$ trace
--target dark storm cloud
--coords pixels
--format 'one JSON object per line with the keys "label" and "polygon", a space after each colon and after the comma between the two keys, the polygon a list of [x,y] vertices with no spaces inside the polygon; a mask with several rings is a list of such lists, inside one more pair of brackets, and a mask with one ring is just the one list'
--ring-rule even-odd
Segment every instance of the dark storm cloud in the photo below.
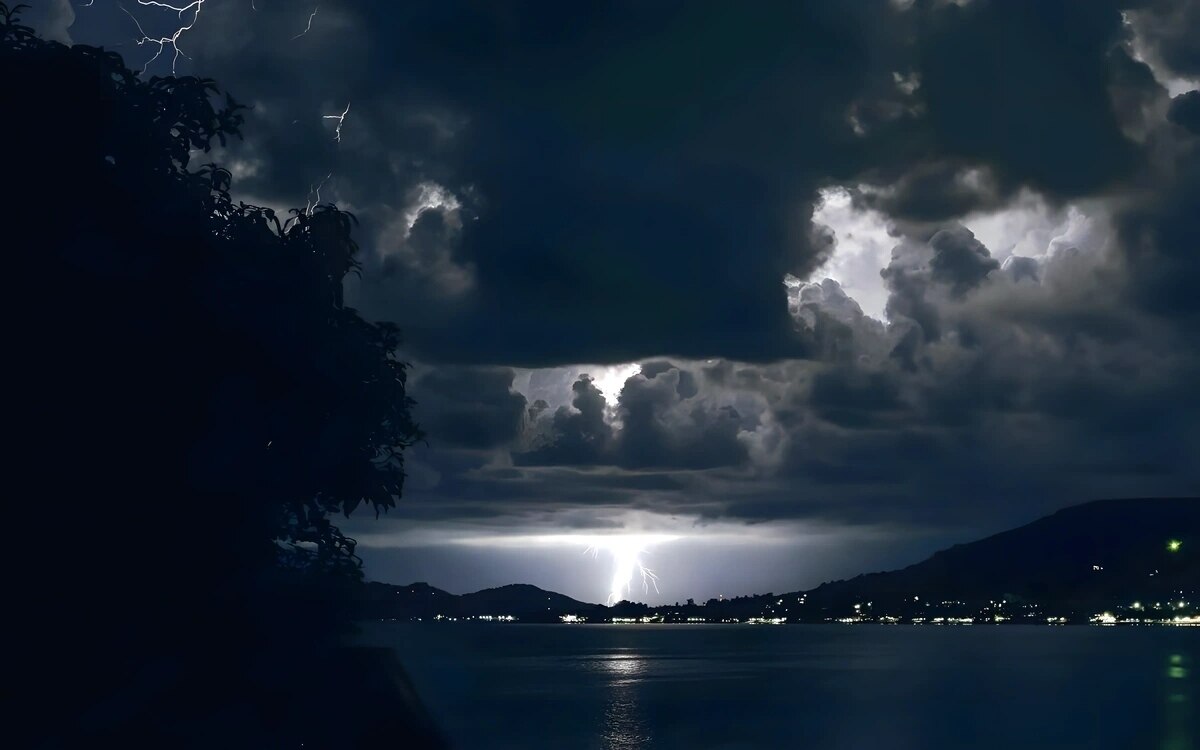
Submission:
{"label": "dark storm cloud", "polygon": [[1200,35],[1200,6],[1188,0],[1150,0],[1150,2],[1135,4],[1141,6],[1134,15],[1136,27],[1153,54],[1172,71],[1178,74],[1194,76],[1200,75],[1200,44],[1197,40]]}
{"label": "dark storm cloud", "polygon": [[891,262],[881,273],[890,292],[886,307],[886,315],[894,323],[906,320],[913,322],[925,341],[936,341],[941,335],[940,315],[937,305],[926,299],[926,293],[932,282],[927,263],[921,248],[908,244],[902,244],[893,249]]}
{"label": "dark storm cloud", "polygon": [[1128,264],[1130,291],[1137,306],[1168,318],[1181,318],[1194,321],[1200,310],[1200,297],[1197,293],[1197,281],[1200,277],[1200,226],[1195,207],[1200,204],[1200,138],[1189,133],[1170,167],[1149,176],[1160,183],[1159,191],[1144,197],[1121,216],[1119,222],[1122,244]]}
{"label": "dark storm cloud", "polygon": [[514,375],[511,369],[496,367],[440,367],[422,373],[412,381],[410,392],[417,402],[416,418],[435,443],[472,448],[489,448],[508,443],[516,439],[523,427],[526,408],[525,396],[511,390]]}
{"label": "dark storm cloud", "polygon": [[901,217],[916,221],[938,221],[960,216],[972,210],[996,206],[1002,202],[1002,196],[998,194],[996,186],[980,180],[972,180],[968,164],[956,160],[920,162],[902,174],[884,190],[856,194],[856,199],[861,205],[879,210],[890,216]]}
{"label": "dark storm cloud", "polygon": [[644,372],[629,379],[620,394],[619,411],[623,426],[619,434],[617,463],[625,468],[668,467],[699,469],[742,464],[748,456],[745,446],[739,441],[738,434],[744,422],[733,405],[712,406],[691,401],[697,391],[691,373],[672,368],[649,376]]}
{"label": "dark storm cloud", "polygon": [[518,462],[534,465],[556,464],[575,465],[601,463],[610,449],[612,430],[604,415],[606,403],[603,395],[594,384],[590,376],[584,375],[571,386],[574,396],[570,407],[562,406],[548,416],[545,432],[538,436],[538,442],[532,450],[517,456]]}
{"label": "dark storm cloud", "polygon": [[[716,3],[653,7],[620,4],[599,8],[514,2],[494,5],[342,3],[323,8],[310,33],[296,40],[242,35],[228,41],[205,37],[203,24],[190,34],[189,55],[257,107],[252,118],[261,138],[240,155],[252,168],[238,184],[252,198],[293,200],[332,168],[323,196],[357,207],[374,239],[370,265],[358,293],[359,304],[372,316],[404,320],[411,348],[427,359],[517,362],[610,361],[673,351],[754,358],[804,353],[806,344],[794,334],[779,280],[785,273],[808,274],[823,258],[809,240],[805,205],[815,187],[814,158],[828,171],[832,144],[849,136],[840,114],[867,71],[860,49],[883,46],[861,17],[891,13],[880,0],[856,11],[765,6],[749,15]],[[463,208],[431,210],[462,223],[454,227],[404,227],[406,210],[428,182],[454,193]],[[346,100],[353,104],[338,148],[320,116],[341,111]],[[214,23],[266,26],[265,16],[234,17],[235,9],[213,9]],[[269,23],[278,29],[297,19],[272,8]],[[787,143],[788,157],[762,147],[770,142]],[[748,90],[744,70],[763,77]]]}
{"label": "dark storm cloud", "polygon": [[[413,393],[433,447],[413,450],[402,519],[523,523],[561,512],[581,527],[611,526],[614,508],[745,522],[806,518],[924,523],[1019,520],[1073,501],[1106,495],[1178,494],[1200,486],[1193,456],[1200,453],[1197,344],[1200,153],[1196,92],[1168,99],[1162,73],[1194,74],[1196,3],[1032,0],[729,3],[382,3],[324,2],[310,33],[300,37],[308,7],[210,2],[184,46],[196,67],[251,104],[246,143],[225,154],[245,196],[277,205],[300,204],[315,190],[360,215],[365,269],[351,296],[369,315],[401,323],[410,353],[425,364],[413,374]],[[837,184],[889,222],[895,246],[885,269],[887,323],[870,318],[840,284],[812,272],[856,239],[812,221],[820,190]],[[1030,196],[1052,214],[1077,205],[1097,226],[1033,242],[1017,256],[971,222],[983,212],[1014,210]],[[582,366],[526,378],[551,384],[526,399],[505,367],[644,361],[618,395]],[[339,144],[330,119],[350,106]],[[129,41],[128,20],[117,14],[112,32]]]}
{"label": "dark storm cloud", "polygon": [[899,389],[896,379],[883,372],[867,370],[861,367],[844,366],[818,371],[813,378],[811,391],[809,396],[811,407],[815,415],[826,421],[843,427],[862,428],[881,423],[902,413]]}
{"label": "dark storm cloud", "polygon": [[[458,156],[461,173],[482,195],[478,219],[465,226],[461,251],[476,267],[479,284],[454,321],[474,346],[465,352],[456,339],[413,340],[431,356],[500,358],[529,361],[618,360],[659,353],[720,354],[745,358],[803,354],[807,349],[793,331],[780,281],[784,273],[807,274],[823,258],[809,238],[805,206],[814,186],[809,160],[827,160],[831,141],[848,137],[841,118],[812,117],[814,111],[838,112],[846,106],[865,65],[855,51],[869,45],[869,26],[857,25],[853,13],[765,6],[748,15],[719,4],[687,4],[669,9],[640,6],[580,11],[511,6],[480,16],[446,12],[422,17],[418,25],[446,48],[425,46],[438,61],[421,60],[433,70],[453,70],[452,90],[472,113]],[[367,288],[363,305],[386,309],[389,290]],[[761,151],[770,142],[784,145],[789,154]],[[746,88],[746,70],[762,79]],[[729,96],[739,97],[739,107],[725,106]],[[651,36],[630,33],[639,28],[655,30]],[[874,3],[875,13],[886,13],[886,3]]]}
{"label": "dark storm cloud", "polygon": [[[911,370],[924,344],[939,341],[946,330],[942,320],[948,300],[959,299],[983,283],[987,276],[1001,267],[985,246],[976,239],[971,231],[958,224],[936,229],[926,242],[908,238],[894,248],[890,264],[880,272],[890,292],[885,309],[896,334],[891,356]],[[969,344],[974,337],[970,321],[962,321],[956,331],[959,343]]]}
{"label": "dark storm cloud", "polygon": [[1042,0],[1015,0],[1011,2],[972,2],[963,7],[952,4],[929,17],[930,26],[919,41],[917,68],[926,104],[926,121],[939,151],[986,163],[1002,185],[1027,184],[1051,196],[1075,196],[1095,190],[1126,174],[1136,161],[1136,149],[1121,133],[1109,95],[1106,59],[1124,32],[1118,2],[1046,2]]}
{"label": "dark storm cloud", "polygon": [[1147,136],[1161,121],[1161,111],[1167,97],[1167,91],[1158,81],[1150,67],[1133,56],[1132,43],[1128,43],[1125,47],[1114,48],[1108,55],[1109,91],[1113,111],[1119,125],[1125,134],[1136,141],[1144,142]]}
{"label": "dark storm cloud", "polygon": [[999,268],[999,263],[992,258],[988,249],[976,239],[971,231],[960,225],[938,231],[929,241],[933,254],[930,264],[932,280],[949,285],[953,294],[959,296],[976,287],[993,271]]}
{"label": "dark storm cloud", "polygon": [[1130,36],[1120,8],[1137,4],[1100,0],[1088,3],[1026,0],[956,3],[933,1],[915,4],[923,25],[913,36],[906,71],[914,105],[890,127],[887,136],[869,145],[900,156],[877,152],[861,177],[881,189],[858,199],[903,220],[944,221],[978,209],[997,208],[1023,187],[1031,187],[1052,200],[1065,200],[1112,187],[1135,171],[1142,156],[1122,120],[1130,114],[1126,103],[1114,101],[1114,88],[1124,87],[1126,95],[1138,89],[1127,79],[1141,74],[1149,85],[1155,85],[1144,65],[1131,62],[1121,43]]}
{"label": "dark storm cloud", "polygon": [[[324,5],[309,33],[292,40],[306,18],[293,7],[245,8],[210,3],[185,45],[194,63],[255,106],[249,126],[258,136],[240,152],[240,190],[260,200],[294,203],[332,171],[323,194],[361,213],[369,262],[354,298],[369,315],[402,321],[413,353],[425,359],[522,364],[619,361],[666,354],[762,359],[814,354],[815,343],[795,330],[780,281],[786,273],[803,278],[822,263],[832,246],[809,218],[817,188],[832,181],[873,177],[900,185],[889,210],[941,219],[1030,185],[1060,198],[1088,192],[1126,173],[1138,150],[1120,131],[1109,100],[1106,56],[1121,36],[1121,19],[1112,3],[1028,2],[918,3],[909,9],[888,0],[844,4],[779,2],[738,9],[723,3],[614,4],[599,7],[521,2],[462,7],[455,3],[383,4],[349,1]],[[352,104],[339,145],[325,116],[340,112]],[[415,214],[434,185],[455,197]],[[972,186],[971,170],[982,170],[996,185]]]}
{"label": "dark storm cloud", "polygon": [[1190,91],[1173,99],[1169,111],[1169,117],[1172,122],[1185,128],[1195,134],[1200,135],[1200,91]]}

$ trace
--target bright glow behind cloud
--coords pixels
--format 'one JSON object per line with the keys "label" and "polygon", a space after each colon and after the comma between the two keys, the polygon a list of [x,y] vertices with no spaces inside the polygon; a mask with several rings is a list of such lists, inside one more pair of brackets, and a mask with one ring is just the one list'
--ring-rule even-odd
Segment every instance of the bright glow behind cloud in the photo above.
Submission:
{"label": "bright glow behind cloud", "polygon": [[830,187],[820,190],[820,201],[814,212],[813,221],[834,230],[836,238],[836,248],[826,265],[812,275],[811,280],[818,281],[825,276],[837,281],[846,293],[860,305],[864,313],[883,321],[888,291],[879,271],[888,264],[892,248],[897,244],[897,239],[889,234],[887,219],[876,211],[859,208],[853,205],[849,191],[841,187]]}
{"label": "bright glow behind cloud", "polygon": [[592,373],[593,381],[597,388],[604,395],[606,402],[610,407],[616,404],[626,381],[641,371],[641,365],[636,363],[594,367]]}

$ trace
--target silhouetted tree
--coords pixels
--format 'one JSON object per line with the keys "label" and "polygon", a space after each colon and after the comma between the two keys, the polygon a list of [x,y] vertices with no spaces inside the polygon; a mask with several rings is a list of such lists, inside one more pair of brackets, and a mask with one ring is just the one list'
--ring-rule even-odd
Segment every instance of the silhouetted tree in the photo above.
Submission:
{"label": "silhouetted tree", "polygon": [[395,326],[367,322],[343,303],[342,280],[357,269],[352,215],[327,205],[296,211],[284,222],[272,210],[233,201],[228,172],[213,165],[192,168],[193,159],[240,133],[242,107],[207,79],[138,77],[112,51],[42,41],[0,2],[0,128],[4,189],[0,242],[7,258],[6,301],[10,521],[24,527],[6,546],[30,659],[12,680],[32,707],[57,705],[55,722],[35,725],[49,744],[114,739],[164,746],[282,746],[299,689],[324,697],[334,688],[311,682],[336,672],[320,666],[346,619],[332,595],[360,573],[353,543],[329,518],[366,504],[377,513],[391,507],[403,488],[403,450],[421,436],[411,416]]}

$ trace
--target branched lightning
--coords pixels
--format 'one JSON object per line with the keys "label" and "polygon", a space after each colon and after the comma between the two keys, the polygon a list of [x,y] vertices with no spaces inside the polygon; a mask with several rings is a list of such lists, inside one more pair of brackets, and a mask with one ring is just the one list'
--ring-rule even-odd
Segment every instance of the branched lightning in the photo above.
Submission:
{"label": "branched lightning", "polygon": [[[178,46],[179,40],[183,34],[193,28],[198,18],[202,7],[206,0],[192,0],[183,6],[176,6],[155,0],[137,0],[138,4],[145,7],[156,7],[175,11],[181,24],[170,36],[155,38],[147,35],[137,18],[122,5],[118,6],[132,19],[142,37],[136,41],[138,46],[145,44],[155,44],[158,48],[153,57],[148,60],[140,72],[144,74],[150,65],[161,56],[166,47],[171,47],[174,52],[172,59],[172,76],[176,71],[177,61],[181,55],[187,57]],[[184,23],[183,15],[188,12],[192,14],[190,22]]]}
{"label": "branched lightning", "polygon": [[344,121],[350,109],[350,102],[348,101],[344,111],[339,115],[324,115],[322,119],[331,119],[338,120],[335,131],[335,139],[339,144],[341,141],[341,132]]}
{"label": "branched lightning", "polygon": [[311,30],[313,21],[319,10],[319,5],[316,5],[308,18],[306,27],[303,31],[291,38],[293,40],[305,35]]}
{"label": "branched lightning", "polygon": [[315,207],[320,204],[320,192],[333,173],[331,170],[321,181],[314,186],[310,184],[310,190],[306,199],[306,205],[305,214],[310,215]]}
{"label": "branched lightning", "polygon": [[[182,4],[176,5],[159,0],[136,0],[139,6],[156,8],[175,12],[180,25],[168,36],[154,37],[146,33],[138,18],[122,4],[118,3],[118,7],[131,19],[140,35],[135,41],[138,46],[148,44],[157,46],[155,53],[143,66],[140,72],[144,75],[151,65],[160,58],[168,47],[172,49],[171,74],[176,75],[179,56],[188,57],[178,45],[184,34],[194,28],[206,0],[173,0]],[[331,170],[317,184],[311,184],[306,200],[305,213],[310,215],[321,202],[321,191],[332,176]],[[323,119],[336,120],[335,139],[340,145],[343,126],[351,106],[348,100],[343,112],[336,115],[322,115]],[[315,5],[308,17],[304,30],[292,37],[293,40],[305,35],[312,29],[313,22],[319,11],[319,5]],[[249,0],[252,10],[257,11],[256,0]],[[94,0],[89,0],[83,7],[93,6]],[[190,17],[185,20],[184,15],[190,13]]]}
{"label": "branched lightning", "polygon": [[[180,38],[195,26],[203,6],[207,0],[191,0],[178,6],[158,0],[136,0],[139,6],[154,7],[175,12],[180,22],[180,26],[168,36],[153,37],[146,33],[139,21],[123,4],[117,5],[134,23],[141,35],[140,39],[135,40],[137,45],[151,44],[157,46],[157,51],[146,63],[140,72],[144,74],[151,64],[161,56],[168,46],[173,50],[172,63],[172,76],[176,73],[177,62],[180,56],[188,57],[179,46]],[[306,28],[293,39],[308,33],[312,26],[313,19],[319,10],[317,5],[309,16]],[[79,7],[91,7],[96,0],[90,0]],[[257,12],[256,0],[250,0],[251,9]],[[184,14],[191,12],[190,21],[185,23],[183,18]]]}
{"label": "branched lightning", "polygon": [[635,575],[640,575],[644,592],[648,593],[651,587],[658,593],[658,576],[642,563],[642,556],[647,554],[647,548],[651,543],[670,540],[677,537],[646,535],[615,535],[590,537],[584,538],[588,545],[584,554],[591,553],[595,558],[601,549],[611,553],[614,564],[609,593],[606,600],[606,605],[612,605],[626,598],[627,594],[631,591]]}

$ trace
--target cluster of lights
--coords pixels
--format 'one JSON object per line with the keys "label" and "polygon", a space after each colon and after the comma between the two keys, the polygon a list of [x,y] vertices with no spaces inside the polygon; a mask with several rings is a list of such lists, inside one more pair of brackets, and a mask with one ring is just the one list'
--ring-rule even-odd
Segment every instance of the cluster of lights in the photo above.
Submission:
{"label": "cluster of lights", "polygon": [[[514,622],[518,620],[514,615],[480,615],[460,617],[448,616],[442,614],[438,614],[432,619],[435,621],[448,621],[452,622],[463,621],[505,622]],[[416,619],[421,622],[421,617]]]}
{"label": "cluster of lights", "polygon": [[[853,611],[844,617],[826,617],[824,621],[850,624],[869,623],[896,624],[904,622],[915,624],[961,625],[1043,621],[1052,626],[1084,621],[1095,625],[1155,625],[1200,626],[1200,613],[1186,588],[1170,593],[1170,600],[1146,604],[1139,600],[1091,615],[1079,613],[1046,616],[1042,606],[1034,602],[1010,602],[1004,598],[974,605],[962,600],[923,600],[919,595],[904,598],[905,607],[925,608],[923,616],[887,613],[890,607],[881,607],[884,612],[874,611],[874,601],[852,603]],[[678,538],[658,535],[572,536],[554,539],[583,545],[595,556],[602,550],[612,554],[613,570],[608,600],[610,604],[623,598],[630,590],[637,575],[641,574],[644,591],[656,583],[656,576],[642,564],[641,558],[650,544]],[[636,616],[599,617],[597,621],[621,624],[701,623],[784,624],[797,619],[786,616],[792,611],[784,606],[785,599],[767,593],[769,599],[758,613],[749,617],[707,617],[665,607],[640,608],[647,613]],[[512,615],[464,617],[438,615],[434,620],[516,621]],[[557,614],[559,622],[572,624],[589,622],[589,617],[577,614]],[[1166,541],[1167,552],[1179,553],[1184,545],[1178,538]],[[806,605],[806,595],[795,596],[794,605]],[[1093,571],[1104,571],[1103,565],[1093,564]],[[688,608],[694,608],[693,600],[688,600]],[[716,602],[727,602],[722,595]]]}

